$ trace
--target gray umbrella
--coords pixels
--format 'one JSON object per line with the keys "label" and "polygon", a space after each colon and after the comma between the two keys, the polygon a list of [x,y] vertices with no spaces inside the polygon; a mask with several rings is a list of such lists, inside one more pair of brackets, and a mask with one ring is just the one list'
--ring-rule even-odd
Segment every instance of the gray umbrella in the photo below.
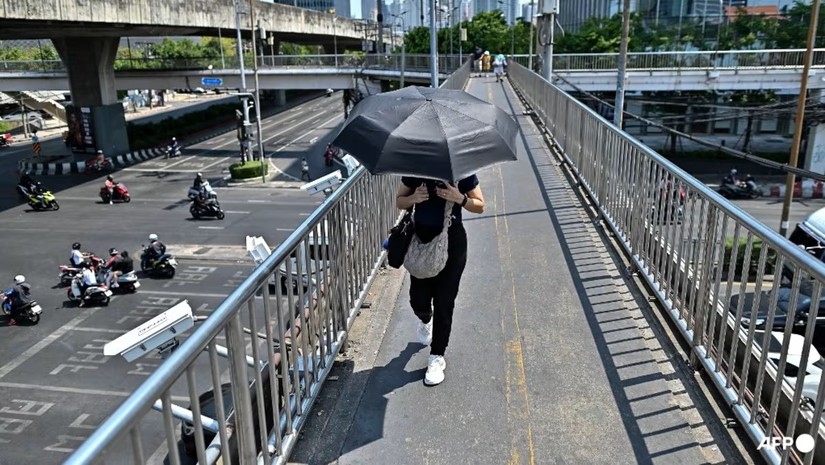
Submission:
{"label": "gray umbrella", "polygon": [[335,138],[333,145],[341,148],[357,159],[373,174],[395,174],[451,181],[458,181],[471,175],[483,168],[502,162],[516,160],[516,138],[519,128],[511,116],[496,106],[475,97],[463,91],[411,86],[395,91],[370,96],[358,103]]}

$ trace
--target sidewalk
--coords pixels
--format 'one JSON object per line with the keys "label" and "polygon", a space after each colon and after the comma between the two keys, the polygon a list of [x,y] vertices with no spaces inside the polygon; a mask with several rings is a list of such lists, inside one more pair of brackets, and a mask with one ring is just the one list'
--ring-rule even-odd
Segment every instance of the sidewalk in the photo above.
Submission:
{"label": "sidewalk", "polygon": [[429,351],[415,339],[416,319],[408,304],[409,279],[401,273],[403,281],[399,294],[382,294],[355,322],[362,329],[350,335],[348,352],[340,356],[289,462],[295,464],[546,464],[671,464],[744,463],[704,425],[720,421],[694,405],[683,379],[692,380],[669,362],[678,356],[661,347],[649,322],[647,302],[628,288],[622,267],[580,201],[507,83],[498,85],[493,78],[472,78],[467,91],[495,103],[516,116],[523,130],[517,161],[478,173],[487,206],[483,215],[464,214],[469,243],[468,260],[457,302],[447,359],[446,380],[439,386],[427,387],[422,383]]}

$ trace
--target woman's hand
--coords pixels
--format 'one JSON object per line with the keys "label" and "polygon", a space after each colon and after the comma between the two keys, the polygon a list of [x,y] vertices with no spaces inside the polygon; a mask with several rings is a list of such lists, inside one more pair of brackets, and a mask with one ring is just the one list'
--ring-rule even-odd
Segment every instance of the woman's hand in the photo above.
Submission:
{"label": "woman's hand", "polygon": [[455,185],[448,183],[443,184],[444,187],[437,187],[436,192],[439,197],[452,202],[460,204],[464,199],[464,194],[461,193]]}
{"label": "woman's hand", "polygon": [[422,184],[410,195],[408,197],[413,204],[417,204],[425,201],[429,199],[429,194],[426,185]]}

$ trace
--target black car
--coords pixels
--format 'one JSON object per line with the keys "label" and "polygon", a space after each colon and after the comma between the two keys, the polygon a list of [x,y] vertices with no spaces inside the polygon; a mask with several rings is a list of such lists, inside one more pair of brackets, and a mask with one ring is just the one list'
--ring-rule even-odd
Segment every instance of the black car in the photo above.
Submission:
{"label": "black car", "polygon": [[[745,294],[745,299],[741,321],[742,327],[748,328],[752,318],[756,318],[756,330],[764,330],[768,319],[768,311],[771,301],[770,291],[763,291],[760,297],[759,308],[754,314],[753,309],[754,293]],[[797,334],[804,334],[808,318],[808,314],[811,304],[811,286],[803,284],[800,288],[800,292],[797,298],[793,332]],[[784,331],[787,319],[791,293],[791,288],[782,287],[778,291],[778,298],[774,316],[773,324],[770,330],[775,331]],[[813,344],[820,352],[825,346],[825,292],[820,299]],[[740,296],[735,294],[731,299],[728,309],[731,314],[735,315],[738,307]]]}

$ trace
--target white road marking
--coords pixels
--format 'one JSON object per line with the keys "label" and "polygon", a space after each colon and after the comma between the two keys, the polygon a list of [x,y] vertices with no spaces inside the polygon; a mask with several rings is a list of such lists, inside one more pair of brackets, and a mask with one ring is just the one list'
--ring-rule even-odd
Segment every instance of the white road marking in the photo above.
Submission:
{"label": "white road marking", "polygon": [[217,230],[221,230],[225,228],[222,226],[198,226],[198,229],[204,229]]}
{"label": "white road marking", "polygon": [[93,307],[85,310],[79,315],[38,342],[18,356],[13,357],[13,360],[0,368],[0,379],[1,379],[44,349],[69,331],[74,329],[81,323],[99,311],[100,307]]}
{"label": "white road marking", "polygon": [[[290,145],[300,140],[310,134],[318,130],[318,128],[313,128],[290,142],[282,146],[275,151],[280,152],[286,148]],[[322,124],[324,125],[337,119],[338,119],[342,116],[336,115]]]}
{"label": "white road marking", "polygon": [[290,232],[295,230],[295,228],[276,228],[276,231],[285,231]]}
{"label": "white road marking", "polygon": [[268,201],[269,200],[259,199],[248,199],[247,202],[250,203],[267,203]]}
{"label": "white road marking", "polygon": [[[49,386],[38,384],[31,384],[7,382],[0,382],[0,387],[11,388],[16,388],[28,390],[41,390],[74,394],[111,396],[120,397],[127,397],[133,394],[133,392],[127,391],[112,391],[92,389],[57,386]],[[176,396],[172,396],[172,400],[176,402],[188,402],[190,397]]]}
{"label": "white road marking", "polygon": [[228,214],[249,214],[252,212],[248,211],[236,211],[226,210],[225,213]]}
{"label": "white road marking", "polygon": [[167,165],[160,169],[164,170],[172,167],[173,166],[183,163],[192,159],[196,157],[194,155],[181,159],[180,161]]}
{"label": "white road marking", "polygon": [[225,161],[230,159],[234,157],[225,157],[215,162],[205,166],[201,167],[201,170],[205,171],[209,168],[220,163],[225,162]]}
{"label": "white road marking", "polygon": [[320,138],[317,136],[313,138],[308,142],[311,144],[313,144]]}

